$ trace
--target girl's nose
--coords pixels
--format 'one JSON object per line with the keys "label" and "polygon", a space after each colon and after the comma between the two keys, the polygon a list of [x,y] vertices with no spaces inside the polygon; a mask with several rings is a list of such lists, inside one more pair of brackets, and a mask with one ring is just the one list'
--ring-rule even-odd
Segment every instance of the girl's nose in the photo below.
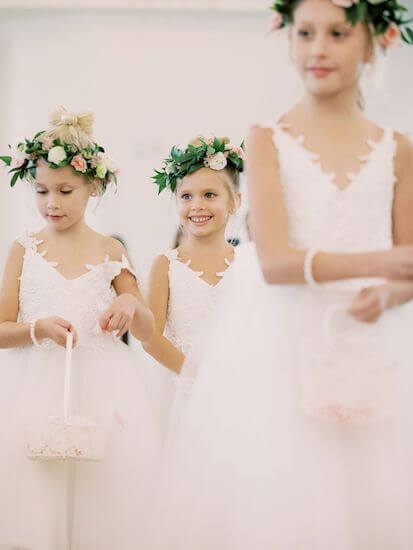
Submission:
{"label": "girl's nose", "polygon": [[49,197],[48,204],[48,208],[53,209],[58,209],[60,206],[60,204],[57,196],[50,194]]}
{"label": "girl's nose", "polygon": [[323,58],[326,56],[327,52],[327,38],[324,34],[320,33],[319,32],[314,38],[312,42],[312,49],[311,51],[312,55],[318,58]]}

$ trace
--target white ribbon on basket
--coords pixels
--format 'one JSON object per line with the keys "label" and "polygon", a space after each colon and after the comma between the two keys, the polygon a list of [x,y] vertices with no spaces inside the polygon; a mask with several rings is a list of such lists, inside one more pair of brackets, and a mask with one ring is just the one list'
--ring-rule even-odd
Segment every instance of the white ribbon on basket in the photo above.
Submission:
{"label": "white ribbon on basket", "polygon": [[64,389],[63,412],[64,420],[67,421],[69,417],[70,402],[71,390],[72,368],[72,361],[73,339],[73,333],[68,330],[66,340],[65,367]]}

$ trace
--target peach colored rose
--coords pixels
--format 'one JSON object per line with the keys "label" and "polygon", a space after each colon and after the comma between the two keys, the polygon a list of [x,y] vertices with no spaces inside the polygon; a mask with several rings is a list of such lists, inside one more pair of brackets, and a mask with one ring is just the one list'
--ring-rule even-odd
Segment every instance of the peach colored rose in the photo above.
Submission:
{"label": "peach colored rose", "polygon": [[379,44],[384,48],[395,46],[399,44],[401,39],[401,35],[400,31],[398,27],[395,23],[391,23],[385,33],[381,34],[378,38]]}
{"label": "peach colored rose", "polygon": [[244,160],[245,160],[245,153],[242,147],[233,147],[232,150],[237,156]]}
{"label": "peach colored rose", "polygon": [[79,154],[75,156],[74,156],[70,164],[74,167],[76,171],[80,172],[85,173],[87,169],[87,164],[84,158]]}
{"label": "peach colored rose", "polygon": [[19,168],[24,164],[25,160],[24,158],[18,157],[13,158],[13,159],[11,164],[13,168]]}
{"label": "peach colored rose", "polygon": [[281,14],[278,12],[276,12],[273,17],[272,21],[271,22],[271,29],[273,30],[277,30],[281,28],[283,22],[283,18]]}

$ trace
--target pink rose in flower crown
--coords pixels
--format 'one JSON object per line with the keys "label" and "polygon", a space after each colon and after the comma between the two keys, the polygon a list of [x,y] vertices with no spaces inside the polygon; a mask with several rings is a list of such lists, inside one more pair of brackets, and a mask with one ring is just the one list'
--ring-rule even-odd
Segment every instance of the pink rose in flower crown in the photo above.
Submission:
{"label": "pink rose in flower crown", "polygon": [[271,24],[271,29],[273,30],[277,30],[281,28],[283,22],[283,18],[281,14],[278,12],[276,12],[273,17]]}
{"label": "pink rose in flower crown", "polygon": [[99,159],[97,155],[93,155],[90,160],[90,164],[92,169],[95,169],[97,166],[99,162]]}
{"label": "pink rose in flower crown", "polygon": [[381,34],[378,38],[379,44],[384,48],[395,46],[399,44],[401,40],[401,35],[400,31],[398,27],[395,23],[391,23],[387,29],[385,33]]}
{"label": "pink rose in flower crown", "polygon": [[242,147],[233,147],[232,150],[237,156],[243,160],[245,160],[245,153]]}
{"label": "pink rose in flower crown", "polygon": [[85,173],[87,169],[87,164],[84,158],[79,154],[75,156],[74,156],[70,164],[74,167],[76,171],[80,172]]}
{"label": "pink rose in flower crown", "polygon": [[42,147],[44,151],[48,151],[53,147],[54,143],[54,139],[48,136],[45,136],[42,140]]}

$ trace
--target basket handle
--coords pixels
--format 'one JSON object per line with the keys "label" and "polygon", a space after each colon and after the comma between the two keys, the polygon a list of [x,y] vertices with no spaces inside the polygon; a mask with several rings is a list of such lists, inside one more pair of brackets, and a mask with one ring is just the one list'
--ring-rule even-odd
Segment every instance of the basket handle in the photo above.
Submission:
{"label": "basket handle", "polygon": [[327,308],[324,314],[323,319],[323,334],[325,339],[329,341],[332,337],[333,332],[332,323],[333,319],[337,313],[347,313],[348,309],[348,306],[341,304],[333,304]]}
{"label": "basket handle", "polygon": [[73,338],[73,333],[68,330],[66,338],[65,368],[64,388],[63,411],[63,415],[65,420],[67,420],[69,415],[70,400],[71,388],[72,360]]}

